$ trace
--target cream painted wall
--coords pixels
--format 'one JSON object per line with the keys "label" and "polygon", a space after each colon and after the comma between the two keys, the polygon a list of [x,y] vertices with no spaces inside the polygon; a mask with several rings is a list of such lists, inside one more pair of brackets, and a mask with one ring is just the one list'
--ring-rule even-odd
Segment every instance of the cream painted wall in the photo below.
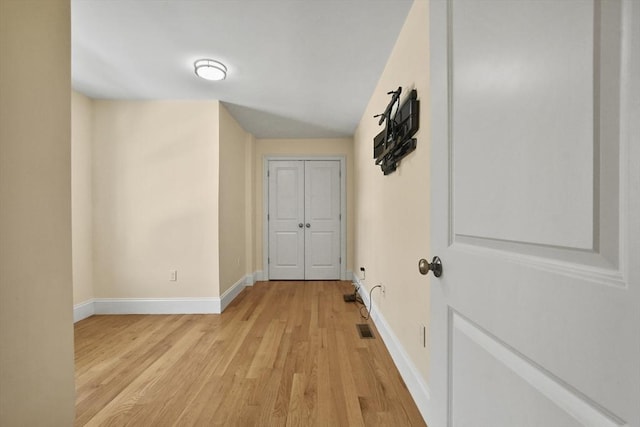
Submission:
{"label": "cream painted wall", "polygon": [[[247,134],[245,141],[245,163],[244,167],[245,171],[245,226],[246,230],[245,237],[246,259],[245,271],[248,273],[255,273],[254,263],[255,249],[254,251],[255,239],[255,224],[254,220],[255,204],[254,194],[255,188],[255,148],[256,142],[255,137],[251,134]],[[252,283],[256,277],[252,277]]]}
{"label": "cream painted wall", "polygon": [[73,91],[71,97],[71,176],[72,210],[72,239],[73,289],[74,305],[90,300],[94,297],[93,286],[93,251],[92,192],[92,138],[93,116],[93,101],[89,98],[80,93]]}
{"label": "cream painted wall", "polygon": [[[70,143],[71,136],[70,101],[70,0],[44,0],[40,1],[0,0],[0,289],[0,426],[69,426],[73,424],[75,402],[73,352]],[[32,66],[34,59],[39,61],[39,67]]]}
{"label": "cream painted wall", "polygon": [[[96,298],[132,298],[219,297],[218,196],[219,159],[218,126],[219,101],[117,101],[95,100],[93,129],[94,269],[94,289]],[[178,270],[178,282],[168,281],[171,268]]]}
{"label": "cream painted wall", "polygon": [[251,231],[246,228],[246,211],[251,209],[251,204],[247,205],[246,191],[247,191],[245,166],[247,151],[247,141],[250,135],[244,131],[223,105],[219,107],[219,132],[220,162],[219,169],[220,173],[219,182],[219,221],[220,291],[221,295],[236,283],[244,278],[247,272],[247,234]]}
{"label": "cream painted wall", "polygon": [[353,197],[354,193],[353,174],[353,140],[349,138],[341,139],[257,139],[255,144],[254,167],[255,174],[254,207],[253,215],[255,227],[254,244],[254,271],[263,271],[263,177],[263,161],[266,156],[321,156],[344,155],[346,164],[347,206],[347,257],[346,270],[353,271],[354,247],[353,229],[354,223]]}
{"label": "cream painted wall", "polygon": [[[383,73],[359,124],[354,138],[355,188],[355,266],[366,268],[366,289],[382,283],[387,290],[384,299],[378,291],[373,291],[373,299],[412,360],[426,380],[428,375],[428,350],[422,347],[419,338],[419,325],[429,325],[429,278],[418,274],[417,260],[433,256],[429,252],[429,157],[428,16],[428,1],[415,1],[412,7]],[[383,112],[390,99],[388,91],[394,90],[401,85],[405,96],[412,89],[417,89],[420,101],[420,129],[417,135],[417,149],[405,158],[396,172],[385,177],[372,158],[372,140],[382,129],[372,115]]]}

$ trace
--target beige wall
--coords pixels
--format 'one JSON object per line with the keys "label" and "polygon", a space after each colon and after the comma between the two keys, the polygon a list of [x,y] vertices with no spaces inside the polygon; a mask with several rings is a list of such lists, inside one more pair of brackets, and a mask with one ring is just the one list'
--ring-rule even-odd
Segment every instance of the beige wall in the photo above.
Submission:
{"label": "beige wall", "polygon": [[219,182],[219,232],[220,274],[220,291],[221,295],[236,283],[244,278],[246,274],[247,258],[247,233],[251,231],[246,229],[246,210],[251,210],[251,205],[246,204],[247,200],[245,190],[247,192],[245,166],[247,151],[247,140],[251,136],[244,131],[223,105],[219,107],[219,130],[220,162],[219,169],[220,173]]}
{"label": "beige wall", "polygon": [[0,317],[0,426],[71,426],[74,418],[74,391],[72,290],[70,147],[71,132],[70,125],[70,13],[69,0],[44,0],[40,1],[0,0]]}
{"label": "beige wall", "polygon": [[92,100],[81,94],[74,91],[71,96],[71,182],[72,204],[72,247],[73,269],[73,287],[74,305],[90,300],[94,297],[93,286],[93,238],[92,209],[92,137],[93,109]]}
{"label": "beige wall", "polygon": [[[355,230],[355,266],[366,268],[366,289],[380,283],[386,287],[386,297],[374,290],[373,298],[385,318],[416,366],[427,380],[428,368],[428,351],[421,346],[419,339],[419,325],[429,325],[429,296],[428,279],[417,272],[417,260],[430,256],[428,243],[429,231],[429,133],[428,40],[428,2],[415,1],[384,71],[359,124],[354,139],[356,225]],[[382,129],[372,115],[383,112],[390,99],[388,91],[394,90],[401,85],[405,96],[412,89],[417,89],[420,102],[420,129],[417,135],[417,149],[403,159],[397,171],[385,177],[372,158],[372,140]]]}
{"label": "beige wall", "polygon": [[[96,298],[219,297],[218,206],[218,157],[219,153],[218,134],[219,103],[215,101],[117,101],[95,100],[94,105],[93,139],[94,289]],[[178,269],[178,282],[169,281],[170,269]]]}
{"label": "beige wall", "polygon": [[345,157],[346,168],[347,202],[347,257],[346,270],[352,270],[354,256],[353,219],[354,210],[353,197],[353,140],[349,138],[341,139],[257,139],[255,144],[254,161],[254,178],[255,182],[254,197],[255,202],[253,214],[255,227],[254,260],[254,271],[263,271],[263,174],[263,161],[266,156],[334,156],[341,155]]}
{"label": "beige wall", "polygon": [[245,271],[248,273],[255,273],[254,263],[255,251],[255,235],[256,231],[254,218],[255,204],[254,192],[255,190],[255,151],[256,141],[254,135],[248,134],[245,140],[245,207],[245,226],[246,230],[245,237],[246,259]]}

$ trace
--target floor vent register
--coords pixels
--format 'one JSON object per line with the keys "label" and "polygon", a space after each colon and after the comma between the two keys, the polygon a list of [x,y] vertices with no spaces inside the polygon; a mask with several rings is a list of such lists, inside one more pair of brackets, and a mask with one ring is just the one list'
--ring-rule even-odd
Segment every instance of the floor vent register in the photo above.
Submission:
{"label": "floor vent register", "polygon": [[361,339],[371,339],[375,338],[369,325],[367,324],[356,324],[357,329]]}

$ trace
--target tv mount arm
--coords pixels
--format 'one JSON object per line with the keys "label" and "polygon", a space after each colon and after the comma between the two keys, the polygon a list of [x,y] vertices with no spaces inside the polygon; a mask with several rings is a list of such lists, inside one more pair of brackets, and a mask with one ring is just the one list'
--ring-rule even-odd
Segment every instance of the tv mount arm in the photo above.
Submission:
{"label": "tv mount arm", "polygon": [[394,104],[399,103],[399,98],[402,91],[402,87],[400,87],[395,91],[387,92],[387,95],[393,95],[392,98],[384,112],[385,113],[374,115],[374,118],[381,117],[377,125],[382,125],[386,120],[390,120],[391,118],[390,116],[393,109]]}
{"label": "tv mount arm", "polygon": [[389,174],[395,171],[401,159],[416,149],[416,139],[411,138],[418,129],[418,109],[417,92],[412,90],[409,97],[404,104],[400,105],[400,96],[402,92],[402,86],[397,89],[386,94],[392,95],[391,99],[383,113],[375,115],[374,118],[379,118],[378,124],[381,125],[386,122],[384,131],[374,139],[374,156],[377,165],[380,165],[385,175]]}

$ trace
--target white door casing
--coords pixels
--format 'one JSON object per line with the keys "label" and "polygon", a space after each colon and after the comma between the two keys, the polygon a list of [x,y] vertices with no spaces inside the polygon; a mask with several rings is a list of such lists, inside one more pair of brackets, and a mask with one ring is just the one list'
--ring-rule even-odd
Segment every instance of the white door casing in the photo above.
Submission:
{"label": "white door casing", "polygon": [[428,424],[436,426],[640,426],[640,62],[640,2],[633,0],[580,0],[572,1],[430,0],[431,199],[431,252],[443,260],[444,272],[440,279],[430,278],[431,304]]}
{"label": "white door casing", "polygon": [[265,213],[265,227],[268,237],[265,241],[266,265],[266,278],[277,280],[334,280],[346,277],[343,262],[345,249],[344,226],[342,220],[344,209],[344,185],[342,170],[344,166],[342,159],[313,160],[295,159],[270,159],[265,162],[267,172],[265,187],[269,190],[265,192],[268,207]]}

